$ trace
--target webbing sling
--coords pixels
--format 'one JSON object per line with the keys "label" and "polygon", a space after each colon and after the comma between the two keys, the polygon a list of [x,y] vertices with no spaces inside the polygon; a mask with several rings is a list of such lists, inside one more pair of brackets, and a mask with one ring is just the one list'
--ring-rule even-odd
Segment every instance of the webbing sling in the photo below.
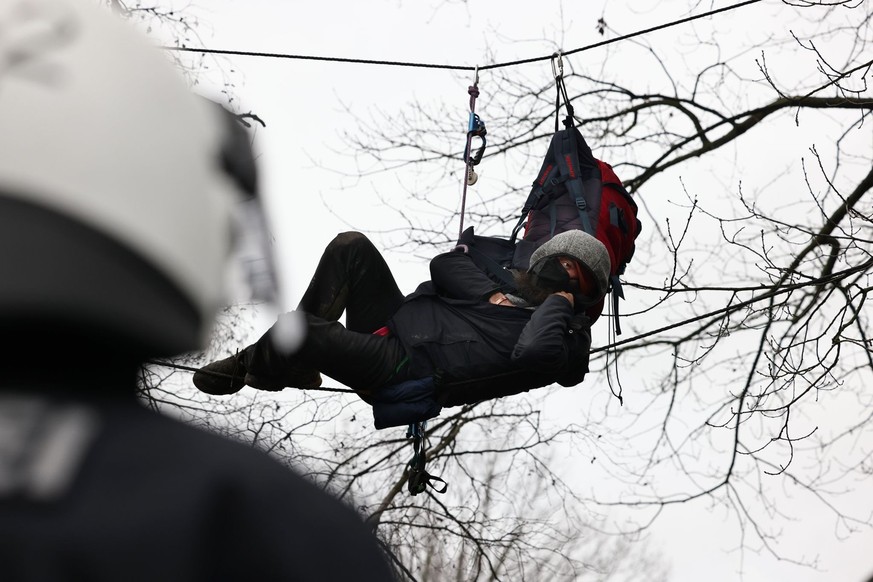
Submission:
{"label": "webbing sling", "polygon": [[[425,440],[426,422],[419,422],[408,425],[407,438],[413,438],[413,444],[414,456],[407,465],[409,473],[407,485],[409,493],[416,495],[426,491],[428,486],[438,493],[444,493],[449,486],[442,478],[429,474],[425,469],[426,453],[425,446]],[[440,482],[441,486],[435,484]]]}

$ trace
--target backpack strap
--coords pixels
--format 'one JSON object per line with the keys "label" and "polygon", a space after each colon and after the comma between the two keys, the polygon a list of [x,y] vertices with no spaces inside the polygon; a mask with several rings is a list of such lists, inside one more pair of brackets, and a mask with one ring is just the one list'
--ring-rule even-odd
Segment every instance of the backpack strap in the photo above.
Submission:
{"label": "backpack strap", "polygon": [[549,215],[550,233],[550,237],[554,237],[557,224],[557,207],[554,201],[549,205]]}
{"label": "backpack strap", "polygon": [[498,237],[477,236],[474,232],[474,227],[470,227],[461,234],[453,251],[468,254],[477,266],[492,277],[497,282],[502,284],[501,290],[505,293],[516,291],[516,284],[512,274],[506,267],[511,263],[516,251],[517,243]]}
{"label": "backpack strap", "polygon": [[[593,179],[586,179],[581,175],[580,150],[580,138],[585,149],[581,152],[586,157],[586,161],[590,158],[591,165],[597,168],[593,155],[578,130],[574,127],[562,130],[561,149],[558,159],[562,174],[568,177],[567,186],[569,192],[575,202],[584,231],[595,237],[595,230],[589,215],[590,209],[585,195],[587,190],[591,200],[599,199],[600,180],[596,180],[597,184],[593,184]],[[594,188],[598,192],[593,192]]]}
{"label": "backpack strap", "polygon": [[518,220],[512,232],[510,240],[515,243],[519,232],[529,212],[538,205],[543,196],[558,184],[567,179],[563,176],[564,172],[559,171],[556,177],[554,171],[558,166],[558,160],[561,149],[562,130],[554,134],[537,177],[534,181],[530,192],[523,206]]}
{"label": "backpack strap", "polygon": [[486,269],[500,279],[503,284],[508,287],[508,290],[515,290],[516,284],[514,279],[511,274],[502,266],[485,253],[480,250],[473,245],[462,245],[464,249],[473,259],[475,263]]}

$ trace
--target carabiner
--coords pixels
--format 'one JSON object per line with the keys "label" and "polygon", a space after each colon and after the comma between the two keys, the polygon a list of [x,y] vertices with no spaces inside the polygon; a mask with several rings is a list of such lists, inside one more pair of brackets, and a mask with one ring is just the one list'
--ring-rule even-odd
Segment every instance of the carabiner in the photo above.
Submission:
{"label": "carabiner", "polygon": [[[551,64],[553,75],[553,77],[557,80],[563,77],[563,64],[562,57],[560,49],[551,56]],[[556,58],[557,60],[557,69],[556,66]]]}

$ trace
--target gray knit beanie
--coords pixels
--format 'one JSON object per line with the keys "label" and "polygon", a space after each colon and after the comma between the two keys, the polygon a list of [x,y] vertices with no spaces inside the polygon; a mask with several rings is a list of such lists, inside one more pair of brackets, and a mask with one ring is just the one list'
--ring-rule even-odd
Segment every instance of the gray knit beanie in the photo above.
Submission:
{"label": "gray knit beanie", "polygon": [[602,297],[607,291],[611,265],[608,251],[602,242],[582,230],[570,230],[558,234],[537,248],[531,256],[529,271],[536,271],[537,265],[550,258],[560,256],[569,256],[577,261],[593,275],[598,288],[597,295]]}

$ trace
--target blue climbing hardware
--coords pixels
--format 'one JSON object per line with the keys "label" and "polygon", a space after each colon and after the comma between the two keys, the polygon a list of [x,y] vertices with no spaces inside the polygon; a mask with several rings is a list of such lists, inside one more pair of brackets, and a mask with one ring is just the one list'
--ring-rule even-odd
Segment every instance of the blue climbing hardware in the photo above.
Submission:
{"label": "blue climbing hardware", "polygon": [[[476,100],[479,95],[478,80],[478,65],[475,69],[473,84],[468,87],[469,101],[469,110],[465,148],[463,158],[465,166],[460,214],[459,238],[463,232],[466,201],[467,187],[475,184],[479,177],[472,168],[481,162],[486,145],[486,128],[484,123],[475,111]],[[479,138],[481,143],[477,150],[473,152],[473,138]]]}

